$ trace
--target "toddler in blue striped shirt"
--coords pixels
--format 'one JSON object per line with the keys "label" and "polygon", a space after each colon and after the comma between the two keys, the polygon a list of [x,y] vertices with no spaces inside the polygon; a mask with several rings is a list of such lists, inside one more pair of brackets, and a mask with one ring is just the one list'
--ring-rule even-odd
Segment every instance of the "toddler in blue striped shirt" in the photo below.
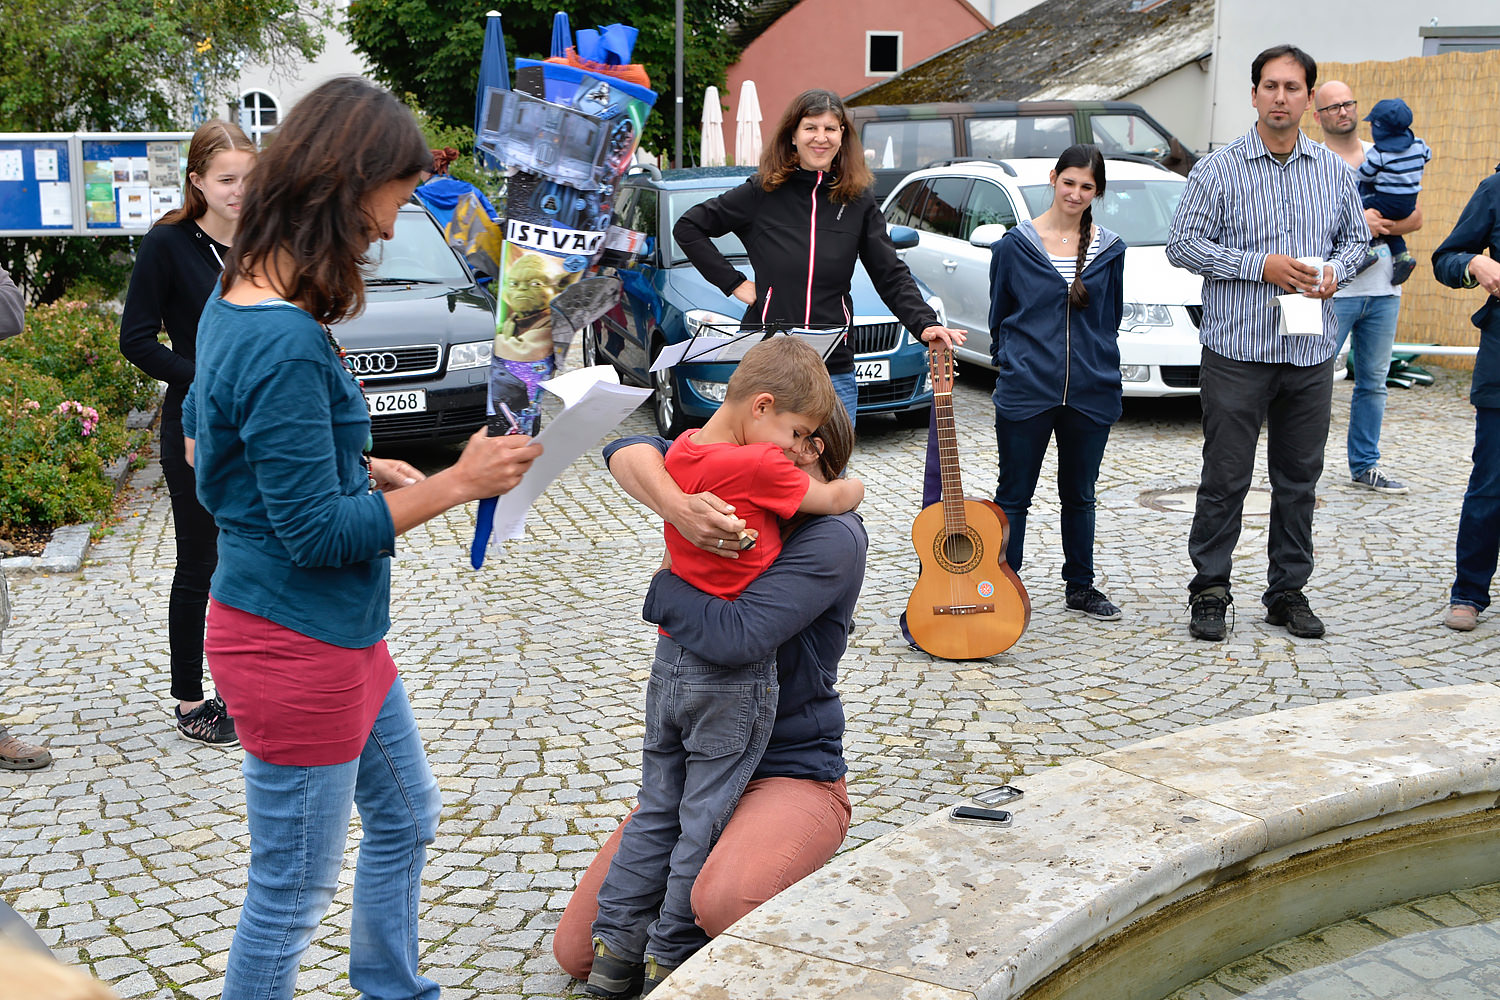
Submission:
{"label": "toddler in blue striped shirt", "polygon": [[[1370,121],[1374,146],[1366,152],[1364,161],[1358,171],[1358,184],[1364,208],[1377,210],[1386,220],[1399,221],[1414,213],[1425,166],[1432,154],[1430,148],[1410,130],[1413,116],[1409,106],[1401,99],[1385,99],[1378,102],[1364,120]],[[1368,268],[1377,258],[1374,243],[1385,241],[1392,256],[1393,284],[1402,284],[1415,268],[1415,260],[1408,250],[1404,238],[1398,235],[1376,237],[1364,265]]]}

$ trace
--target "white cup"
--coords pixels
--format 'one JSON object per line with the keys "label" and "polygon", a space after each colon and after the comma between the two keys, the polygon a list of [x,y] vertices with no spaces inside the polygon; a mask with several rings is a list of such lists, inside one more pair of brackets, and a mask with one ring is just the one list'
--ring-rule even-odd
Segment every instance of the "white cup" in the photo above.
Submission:
{"label": "white cup", "polygon": [[[1313,268],[1317,271],[1319,276],[1317,284],[1321,284],[1323,277],[1323,273],[1326,261],[1323,258],[1314,256],[1296,257],[1297,261]],[[1302,294],[1309,294],[1305,292]]]}

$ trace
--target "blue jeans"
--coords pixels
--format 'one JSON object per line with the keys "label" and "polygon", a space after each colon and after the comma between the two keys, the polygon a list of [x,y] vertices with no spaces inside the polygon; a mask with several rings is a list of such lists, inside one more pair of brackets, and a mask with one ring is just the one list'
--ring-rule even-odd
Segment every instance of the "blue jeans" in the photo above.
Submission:
{"label": "blue jeans", "polygon": [[[1401,195],[1391,194],[1375,190],[1373,182],[1361,181],[1359,187],[1363,207],[1368,209],[1373,208],[1387,220],[1398,221],[1407,218],[1416,210],[1417,194]],[[1389,235],[1374,238],[1386,242],[1394,258],[1407,252],[1407,246],[1403,236]]]}
{"label": "blue jeans", "polygon": [[230,949],[222,1000],[292,998],[300,960],[337,889],[353,804],[359,808],[363,829],[353,887],[349,981],[367,1000],[436,1000],[440,986],[418,974],[417,912],[426,847],[434,839],[441,805],[437,785],[429,768],[403,684],[399,678],[392,685],[360,757],[344,764],[307,767],[269,764],[247,753],[243,765],[251,843],[248,892]]}
{"label": "blue jeans", "polygon": [[1451,603],[1468,605],[1483,611],[1490,603],[1489,589],[1500,555],[1500,408],[1477,407],[1473,468],[1462,506],[1456,544],[1456,576],[1451,591]]}
{"label": "blue jeans", "polygon": [[1395,340],[1401,297],[1397,295],[1334,297],[1332,303],[1338,326],[1338,352],[1348,338],[1355,377],[1347,436],[1347,455],[1351,476],[1356,478],[1380,463],[1379,439],[1388,392],[1387,379],[1391,365],[1391,349]]}
{"label": "blue jeans", "polygon": [[843,404],[850,419],[851,426],[855,423],[858,400],[858,388],[855,376],[852,372],[830,375],[836,393]]}
{"label": "blue jeans", "polygon": [[631,817],[598,895],[598,914],[592,930],[616,956],[638,962],[651,955],[662,965],[676,967],[708,941],[706,933],[697,926],[691,906],[691,888],[711,848],[720,835],[765,750],[774,720],[779,692],[774,658],[755,664],[736,666],[710,664],[661,636],[647,687],[641,787],[637,811]]}
{"label": "blue jeans", "polygon": [[1071,589],[1092,587],[1095,528],[1095,485],[1111,428],[1067,407],[1056,407],[1024,420],[1009,420],[997,414],[996,423],[999,470],[995,499],[1010,524],[1005,561],[1018,573],[1023,561],[1027,515],[1051,437],[1056,436],[1058,457],[1057,490],[1061,510],[1060,527],[1064,560],[1061,574]]}

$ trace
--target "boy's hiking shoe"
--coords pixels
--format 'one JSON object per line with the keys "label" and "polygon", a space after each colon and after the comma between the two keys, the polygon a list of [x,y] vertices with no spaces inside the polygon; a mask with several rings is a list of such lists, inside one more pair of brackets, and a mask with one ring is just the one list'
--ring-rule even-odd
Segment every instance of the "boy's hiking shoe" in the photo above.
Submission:
{"label": "boy's hiking shoe", "polygon": [[1412,275],[1417,263],[1415,257],[1409,252],[1405,252],[1392,258],[1392,285],[1399,285],[1405,282]]}
{"label": "boy's hiking shoe", "polygon": [[674,966],[665,966],[658,963],[654,956],[647,955],[645,973],[640,996],[645,997],[650,993],[678,967]]}
{"label": "boy's hiking shoe", "polygon": [[217,696],[205,701],[195,709],[185,714],[179,709],[174,707],[177,729],[184,738],[209,745],[227,747],[237,745],[238,741],[234,723],[222,699]]}
{"label": "boy's hiking shoe", "polygon": [[584,988],[586,995],[618,1000],[636,996],[642,992],[642,985],[646,964],[621,958],[610,951],[601,938],[595,937],[594,942],[594,956],[590,972]]}
{"label": "boy's hiking shoe", "polygon": [[1225,616],[1226,609],[1232,604],[1232,599],[1226,589],[1215,587],[1199,592],[1190,599],[1190,614],[1189,631],[1193,638],[1210,641],[1222,641],[1227,635]]}
{"label": "boy's hiking shoe", "polygon": [[1299,589],[1280,593],[1272,600],[1264,620],[1269,624],[1285,626],[1292,635],[1307,638],[1323,638],[1325,631],[1324,625],[1311,610],[1307,600]]}

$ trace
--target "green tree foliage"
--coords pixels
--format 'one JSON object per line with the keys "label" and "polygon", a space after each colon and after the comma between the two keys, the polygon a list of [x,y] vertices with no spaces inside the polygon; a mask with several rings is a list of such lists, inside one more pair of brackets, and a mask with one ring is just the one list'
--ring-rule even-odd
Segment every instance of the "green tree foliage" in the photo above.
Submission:
{"label": "green tree foliage", "polygon": [[[321,27],[331,17],[327,0],[255,0],[243,3],[208,0],[118,0],[81,6],[61,0],[5,0],[0,35],[0,131],[48,132],[158,130],[187,130],[194,91],[200,92],[209,115],[223,114],[242,65],[252,60],[278,65],[316,56],[322,45]],[[0,261],[34,302],[53,302],[73,283],[81,280],[117,292],[129,270],[124,238],[50,238],[0,239]]]}
{"label": "green tree foliage", "polygon": [[[487,10],[501,8],[508,57],[545,58],[550,50],[553,16],[558,9],[567,11],[574,30],[621,21],[640,30],[633,59],[644,65],[659,97],[642,142],[655,153],[670,153],[674,145],[675,4],[673,0],[513,0],[498,5],[490,0],[350,0],[347,31],[358,51],[370,61],[375,77],[398,93],[412,93],[431,116],[451,126],[471,124]],[[697,149],[701,96],[709,84],[724,89],[727,69],[740,54],[727,35],[729,26],[750,7],[748,0],[690,0],[684,5],[685,155]]]}

